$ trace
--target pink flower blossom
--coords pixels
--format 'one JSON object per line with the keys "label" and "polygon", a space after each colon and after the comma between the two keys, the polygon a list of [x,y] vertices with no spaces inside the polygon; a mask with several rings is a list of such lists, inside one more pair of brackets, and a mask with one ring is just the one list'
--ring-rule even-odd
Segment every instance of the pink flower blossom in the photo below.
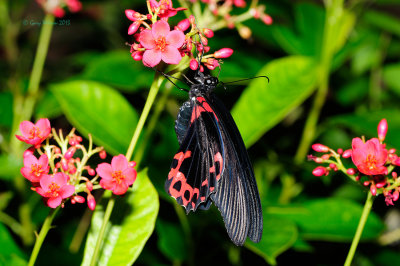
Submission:
{"label": "pink flower blossom", "polygon": [[386,175],[388,170],[384,165],[386,162],[388,155],[385,145],[381,144],[377,138],[370,139],[365,143],[359,138],[354,138],[352,141],[352,160],[360,172],[366,175],[377,175],[382,174]]}
{"label": "pink flower blossom", "polygon": [[50,123],[48,119],[40,119],[34,124],[29,121],[25,121],[21,122],[20,126],[20,130],[22,134],[22,136],[18,135],[16,135],[17,139],[32,145],[36,147],[40,145],[49,135],[51,131],[51,128]]}
{"label": "pink flower blossom", "polygon": [[157,2],[156,0],[150,0],[150,6],[153,12],[156,13],[157,13],[158,17],[167,19],[169,17],[174,16],[176,15],[178,11],[185,10],[187,9],[182,7],[178,8],[173,8],[172,5],[172,1],[170,0],[161,0]]}
{"label": "pink flower blossom", "polygon": [[182,58],[181,54],[178,49],[182,46],[185,40],[185,36],[182,31],[176,30],[170,31],[170,25],[165,21],[161,20],[155,23],[154,22],[152,29],[147,29],[141,32],[139,39],[140,43],[146,50],[143,55],[143,62],[145,66],[153,67],[160,63],[161,60],[169,64],[178,64]]}
{"label": "pink flower blossom", "polygon": [[42,154],[38,160],[34,155],[30,154],[29,154],[24,157],[24,166],[21,170],[21,174],[26,178],[32,182],[39,182],[43,176],[48,174],[49,170],[48,158],[46,154]]}
{"label": "pink flower blossom", "polygon": [[45,175],[40,179],[40,187],[37,187],[36,190],[39,194],[46,198],[46,203],[49,207],[54,208],[58,207],[62,202],[62,200],[71,196],[72,196],[75,191],[75,186],[67,184],[68,178],[66,174],[60,172],[53,175],[55,176]]}
{"label": "pink flower blossom", "polygon": [[97,166],[96,171],[101,178],[100,185],[105,189],[111,190],[114,194],[119,195],[126,193],[129,186],[133,184],[136,179],[137,174],[135,170],[131,167],[130,168],[127,158],[121,154],[117,156],[114,156],[110,164],[106,163],[102,163]]}

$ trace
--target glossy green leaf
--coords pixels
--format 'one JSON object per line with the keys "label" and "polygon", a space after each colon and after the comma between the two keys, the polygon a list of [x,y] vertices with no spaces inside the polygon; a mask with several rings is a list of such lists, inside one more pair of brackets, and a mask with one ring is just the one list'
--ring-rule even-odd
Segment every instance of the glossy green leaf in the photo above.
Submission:
{"label": "glossy green leaf", "polygon": [[323,32],[325,17],[324,9],[314,4],[302,3],[295,6],[295,22],[296,30],[294,31],[287,27],[286,26],[274,25],[271,28],[274,38],[287,53],[292,54],[312,56],[318,56],[321,50]]}
{"label": "glossy green leaf", "polygon": [[383,79],[386,85],[391,89],[397,94],[400,95],[400,63],[395,63],[397,64],[392,64],[386,65],[383,69]]}
{"label": "glossy green leaf", "polygon": [[62,110],[60,105],[57,100],[53,94],[50,90],[47,90],[37,103],[35,110],[35,116],[37,117],[41,117],[50,118],[48,119],[54,118],[62,114]]}
{"label": "glossy green leaf", "polygon": [[26,265],[27,263],[24,258],[24,254],[23,253],[15,242],[13,238],[5,226],[1,223],[0,224],[0,247],[1,245],[0,254],[0,265]]}
{"label": "glossy green leaf", "polygon": [[84,71],[81,77],[83,79],[88,79],[105,83],[109,85],[125,89],[132,91],[141,88],[150,88],[150,87],[154,73],[151,69],[144,67],[142,62],[133,60],[128,50],[122,50],[120,51],[114,51],[104,54],[89,62]]}
{"label": "glossy green leaf", "polygon": [[379,28],[380,29],[396,35],[400,37],[400,19],[391,15],[375,10],[369,9],[371,10],[369,10],[363,14],[363,19],[367,21],[369,23]]}
{"label": "glossy green leaf", "polygon": [[[386,118],[388,123],[388,130],[385,141],[388,145],[388,147],[400,147],[400,139],[398,136],[398,132],[400,132],[400,110],[396,109],[383,109],[385,110],[373,111],[369,111],[364,113],[356,114],[349,114],[332,117],[329,121],[329,126],[344,126],[352,130],[354,133],[353,137],[358,137],[365,136],[367,140],[370,138],[377,137],[377,126],[381,119]],[[348,143],[348,148],[351,148],[351,143]]]}
{"label": "glossy green leaf", "polygon": [[0,157],[0,166],[1,164],[0,171],[0,179],[12,181],[17,176],[21,175],[20,170],[23,166],[23,159],[21,158],[16,158],[11,154],[1,154]]}
{"label": "glossy green leaf", "polygon": [[263,257],[269,264],[276,265],[276,257],[292,246],[295,242],[298,236],[298,232],[295,223],[288,219],[283,218],[268,214],[264,214],[263,221],[263,234],[261,239],[259,243],[254,243],[248,240],[245,245],[249,249]]}
{"label": "glossy green leaf", "polygon": [[317,68],[313,60],[309,57],[297,56],[296,55],[272,61],[262,68],[257,75],[263,75],[269,77],[270,82],[263,78],[254,79],[244,91],[232,110],[232,114],[242,135],[243,139],[247,146],[251,146],[266,132],[272,127],[278,123],[292,110],[303,102],[314,90],[317,78]]}
{"label": "glossy green leaf", "polygon": [[[123,197],[120,197],[116,200],[112,215],[107,227],[104,239],[105,240],[102,244],[100,257],[97,265],[132,265],[139,255],[148,239],[153,232],[159,207],[158,195],[147,175],[147,169],[139,173],[132,189],[128,189],[128,194]],[[92,219],[92,223],[86,243],[82,265],[89,265],[91,260],[100,227],[103,221],[105,204],[109,201],[105,198],[102,203],[97,206]]]}
{"label": "glossy green leaf", "polygon": [[[292,206],[271,209],[269,210],[278,216],[293,220],[298,225],[300,234],[304,239],[335,241],[351,241],[354,236],[362,212],[363,206],[359,204],[349,200],[338,198],[333,198],[329,199],[319,199],[306,201],[298,207]],[[371,212],[366,223],[362,236],[362,240],[372,240],[379,236],[384,228],[384,224],[375,213]]]}
{"label": "glossy green leaf", "polygon": [[56,97],[69,121],[86,137],[91,134],[95,142],[99,145],[105,146],[106,150],[114,154],[125,153],[128,147],[139,117],[136,112],[124,97],[117,91],[103,84],[91,81],[71,81],[52,85],[51,91]]}
{"label": "glossy green leaf", "polygon": [[157,221],[156,228],[159,237],[158,242],[158,247],[161,252],[172,261],[182,261],[187,258],[188,252],[186,249],[187,246],[183,231],[177,224],[170,223],[160,219]]}

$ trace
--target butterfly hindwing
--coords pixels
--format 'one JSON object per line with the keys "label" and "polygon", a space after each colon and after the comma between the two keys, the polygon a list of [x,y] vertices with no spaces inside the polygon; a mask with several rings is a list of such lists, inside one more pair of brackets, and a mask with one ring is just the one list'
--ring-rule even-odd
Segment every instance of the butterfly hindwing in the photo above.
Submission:
{"label": "butterfly hindwing", "polygon": [[[195,211],[199,207],[206,210],[210,205],[209,196],[214,193],[217,183],[221,176],[223,165],[222,159],[224,154],[222,142],[222,138],[215,115],[203,98],[198,98],[184,104],[180,111],[175,128],[178,138],[181,139],[181,145],[178,151],[175,155],[165,186],[168,193],[176,199],[178,203],[185,207],[187,212],[191,210]],[[190,112],[190,122],[188,119]]]}

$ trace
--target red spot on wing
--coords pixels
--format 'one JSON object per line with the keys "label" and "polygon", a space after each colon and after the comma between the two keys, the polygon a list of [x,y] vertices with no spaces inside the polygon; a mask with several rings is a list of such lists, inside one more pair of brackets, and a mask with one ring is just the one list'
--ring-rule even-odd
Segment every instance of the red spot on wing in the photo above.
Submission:
{"label": "red spot on wing", "polygon": [[[215,154],[214,158],[214,162],[217,164],[219,164],[219,168],[218,168],[219,170],[217,174],[216,172],[216,180],[219,180],[221,176],[221,172],[223,167],[223,160],[222,156],[220,152],[219,152]],[[215,173],[215,165],[213,165],[214,171]],[[210,167],[210,171],[211,173],[211,169]]]}
{"label": "red spot on wing", "polygon": [[184,159],[189,158],[191,155],[191,151],[186,151],[185,153],[181,152],[175,154],[174,159],[178,161],[177,165],[175,168],[171,168],[171,169],[168,175],[168,179],[170,179],[177,175],[179,172],[180,174],[179,170],[182,164]]}
{"label": "red spot on wing", "polygon": [[196,99],[199,104],[194,106],[192,113],[191,119],[191,123],[192,123],[200,116],[202,112],[209,112],[213,114],[217,121],[218,121],[218,118],[211,107],[210,106],[205,99],[206,98],[201,97],[197,97]]}

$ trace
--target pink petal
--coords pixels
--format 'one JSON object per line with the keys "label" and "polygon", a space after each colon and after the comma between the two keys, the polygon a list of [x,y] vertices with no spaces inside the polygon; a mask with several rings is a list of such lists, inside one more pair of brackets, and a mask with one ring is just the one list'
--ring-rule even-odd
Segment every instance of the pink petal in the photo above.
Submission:
{"label": "pink petal", "polygon": [[45,138],[49,135],[51,131],[51,127],[50,122],[46,117],[46,119],[42,118],[43,119],[39,119],[36,124],[36,127],[38,127],[41,133],[41,135],[44,139]]}
{"label": "pink petal", "polygon": [[161,51],[159,50],[153,49],[151,50],[146,50],[143,55],[143,63],[144,65],[149,67],[153,67],[160,63],[161,59]]}
{"label": "pink petal", "polygon": [[30,135],[30,131],[34,126],[34,124],[32,122],[28,121],[25,121],[21,122],[20,126],[20,130],[23,136],[25,137]]}
{"label": "pink petal", "polygon": [[37,187],[36,190],[36,192],[42,196],[45,196],[45,192],[41,187]]}
{"label": "pink petal", "polygon": [[23,142],[26,142],[27,140],[28,139],[24,137],[19,135],[15,135],[17,139]]}
{"label": "pink petal", "polygon": [[100,182],[100,186],[104,188],[105,189],[109,190],[113,190],[116,184],[115,183],[113,180],[105,179],[101,179]]}
{"label": "pink petal", "polygon": [[39,182],[40,180],[40,176],[39,178],[36,176],[32,174],[31,173],[31,168],[29,167],[23,167],[22,169],[21,167],[21,171],[20,169],[22,175],[27,179],[32,182]]}
{"label": "pink petal", "polygon": [[62,186],[66,185],[68,180],[68,176],[66,174],[59,172],[55,174],[53,178],[53,182],[54,182],[60,186]]}
{"label": "pink petal", "polygon": [[54,182],[52,177],[49,175],[43,175],[41,179],[40,180],[40,184],[44,191],[47,191],[49,186],[52,182]]}
{"label": "pink petal", "polygon": [[102,163],[97,166],[96,171],[99,176],[104,179],[112,179],[112,173],[113,171],[111,165],[107,163]]}
{"label": "pink petal", "polygon": [[72,196],[75,191],[75,186],[71,185],[64,185],[61,189],[61,197],[64,199],[69,197]]}
{"label": "pink petal", "polygon": [[23,161],[25,167],[29,167],[30,168],[32,164],[39,164],[39,162],[37,158],[33,155],[30,154],[26,156]]}
{"label": "pink petal", "polygon": [[47,203],[48,206],[52,208],[56,208],[57,207],[61,204],[62,200],[62,199],[59,195],[58,197],[50,198],[48,198]]}
{"label": "pink petal", "polygon": [[142,46],[147,49],[154,49],[155,47],[155,40],[151,31],[152,30],[147,29],[141,32],[139,37],[139,41]]}
{"label": "pink petal", "polygon": [[114,156],[111,162],[111,166],[114,172],[115,171],[122,171],[129,167],[128,164],[128,162],[125,156],[121,154],[117,156]]}
{"label": "pink petal", "polygon": [[352,148],[353,150],[356,149],[362,148],[364,146],[364,142],[360,139],[362,138],[353,138],[352,143]]}
{"label": "pink petal", "polygon": [[183,45],[185,40],[185,35],[181,32],[183,31],[173,30],[166,36],[166,40],[167,44],[168,44],[174,47],[179,48]]}
{"label": "pink petal", "polygon": [[161,37],[166,37],[170,31],[170,27],[168,23],[166,21],[162,20],[159,21],[153,24],[152,30],[152,34],[155,40]]}
{"label": "pink petal", "polygon": [[133,184],[136,179],[137,173],[134,169],[130,168],[128,168],[122,173],[125,177],[125,183],[129,186]]}
{"label": "pink petal", "polygon": [[45,169],[45,167],[48,167],[48,158],[46,154],[42,154],[39,159],[38,162],[38,164],[42,166],[43,169]]}
{"label": "pink petal", "polygon": [[128,189],[128,187],[124,182],[120,184],[115,186],[116,187],[112,190],[114,194],[119,195],[125,194]]}
{"label": "pink petal", "polygon": [[166,46],[164,51],[163,51],[161,55],[161,59],[166,63],[171,64],[178,64],[182,58],[180,53],[177,48],[169,45],[167,46]]}

